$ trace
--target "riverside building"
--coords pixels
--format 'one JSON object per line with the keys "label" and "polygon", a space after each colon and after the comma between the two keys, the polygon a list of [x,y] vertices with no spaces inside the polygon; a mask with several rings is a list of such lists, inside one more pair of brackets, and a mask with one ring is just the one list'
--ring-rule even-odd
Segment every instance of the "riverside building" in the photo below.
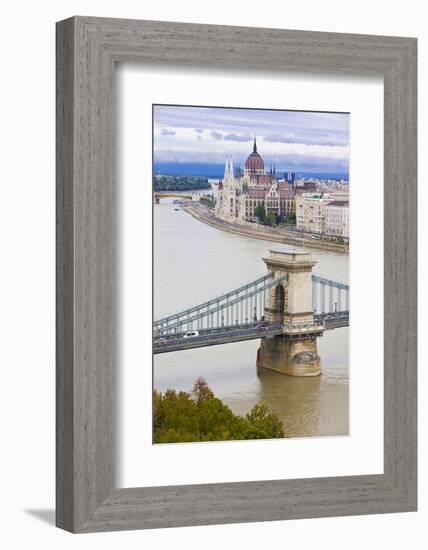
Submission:
{"label": "riverside building", "polygon": [[349,238],[349,202],[342,200],[333,200],[327,204],[326,209],[326,219],[325,217],[326,231],[326,235],[339,236],[345,238]]}
{"label": "riverside building", "polygon": [[347,194],[336,195],[333,193],[307,193],[300,196],[296,197],[296,226],[298,230],[317,235],[324,235],[349,238],[349,203]]}

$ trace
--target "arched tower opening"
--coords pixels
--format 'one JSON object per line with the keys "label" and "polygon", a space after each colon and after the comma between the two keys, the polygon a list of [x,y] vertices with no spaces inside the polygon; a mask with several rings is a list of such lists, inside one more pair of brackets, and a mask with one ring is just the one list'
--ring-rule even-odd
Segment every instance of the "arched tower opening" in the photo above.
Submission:
{"label": "arched tower opening", "polygon": [[270,293],[269,314],[268,316],[271,322],[284,322],[284,315],[287,310],[288,302],[288,290],[286,284],[279,284],[271,289]]}
{"label": "arched tower opening", "polygon": [[283,314],[285,310],[285,291],[283,285],[278,285],[276,288],[276,294],[275,298],[277,313],[279,314]]}

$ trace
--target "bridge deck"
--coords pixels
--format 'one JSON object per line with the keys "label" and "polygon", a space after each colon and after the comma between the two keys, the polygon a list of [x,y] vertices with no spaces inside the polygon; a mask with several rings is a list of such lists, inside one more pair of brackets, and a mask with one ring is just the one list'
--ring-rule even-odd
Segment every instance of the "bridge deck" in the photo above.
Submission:
{"label": "bridge deck", "polygon": [[314,315],[314,321],[323,321],[326,330],[332,330],[337,328],[341,328],[349,326],[349,311],[342,311],[338,312],[319,314]]}
{"label": "bridge deck", "polygon": [[153,353],[156,354],[169,352],[210,346],[262,338],[263,337],[272,337],[282,333],[282,326],[279,322],[260,328],[259,326],[251,325],[247,328],[224,327],[223,329],[216,329],[212,331],[207,330],[197,336],[192,337],[162,338],[155,340],[153,347]]}
{"label": "bridge deck", "polygon": [[[282,323],[268,324],[253,323],[251,324],[200,330],[198,336],[186,337],[185,333],[156,338],[153,345],[153,353],[157,354],[217,345],[276,336],[284,333]],[[349,312],[345,311],[326,314],[314,315],[314,327],[302,325],[301,330],[296,330],[295,326],[290,333],[303,334],[316,330],[316,327],[322,325],[324,330],[331,330],[337,328],[345,327],[349,325]]]}

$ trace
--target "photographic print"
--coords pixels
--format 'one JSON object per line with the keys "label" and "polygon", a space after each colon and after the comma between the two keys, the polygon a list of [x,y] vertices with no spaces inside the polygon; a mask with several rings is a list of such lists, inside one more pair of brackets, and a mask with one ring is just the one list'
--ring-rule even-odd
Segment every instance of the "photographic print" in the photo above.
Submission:
{"label": "photographic print", "polygon": [[349,434],[349,366],[348,335],[350,314],[348,273],[350,196],[349,189],[349,113],[154,104],[153,112],[153,444],[306,437],[341,436]]}

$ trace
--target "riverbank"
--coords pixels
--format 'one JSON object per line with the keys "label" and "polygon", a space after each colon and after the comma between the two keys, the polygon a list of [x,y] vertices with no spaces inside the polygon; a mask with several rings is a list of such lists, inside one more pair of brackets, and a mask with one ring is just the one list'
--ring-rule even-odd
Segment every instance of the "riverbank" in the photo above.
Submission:
{"label": "riverbank", "polygon": [[228,222],[216,217],[210,209],[196,202],[188,202],[182,206],[182,209],[200,221],[218,229],[242,236],[271,241],[303,247],[315,249],[320,249],[345,254],[349,254],[349,245],[345,245],[296,236],[293,232],[259,225],[251,227],[252,224],[244,225]]}

